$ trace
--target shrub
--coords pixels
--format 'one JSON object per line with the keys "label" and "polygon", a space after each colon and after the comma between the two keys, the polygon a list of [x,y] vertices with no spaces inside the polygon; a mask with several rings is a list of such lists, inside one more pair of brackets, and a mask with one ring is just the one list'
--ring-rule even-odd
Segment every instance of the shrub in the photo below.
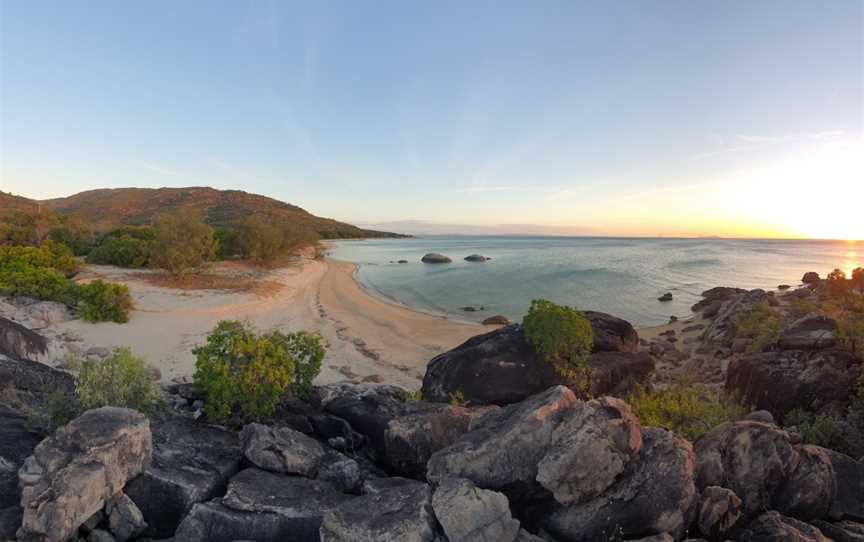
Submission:
{"label": "shrub", "polygon": [[0,294],[7,295],[18,295],[32,297],[44,300],[56,301],[71,306],[75,306],[77,299],[78,291],[74,282],[52,268],[36,267],[24,264],[19,261],[0,265]]}
{"label": "shrub", "polygon": [[844,421],[839,417],[817,414],[800,409],[795,409],[784,415],[784,427],[795,430],[803,439],[805,443],[812,444],[839,451],[845,452],[848,448],[845,435]]}
{"label": "shrub", "polygon": [[864,314],[856,313],[845,313],[837,320],[838,326],[838,336],[842,344],[859,359],[864,360]]}
{"label": "shrub", "polygon": [[819,312],[819,308],[818,305],[811,301],[804,299],[796,298],[791,303],[789,307],[790,315],[794,318],[799,318],[810,314]]}
{"label": "shrub", "polygon": [[176,277],[181,277],[212,260],[216,251],[216,243],[213,236],[213,230],[198,217],[186,214],[173,214],[162,218],[155,224],[155,238],[152,246],[150,262],[153,266],[164,269]]}
{"label": "shrub", "polygon": [[857,267],[852,271],[851,276],[851,281],[853,286],[860,291],[858,292],[864,292],[864,267]]}
{"label": "shrub", "polygon": [[78,270],[78,265],[69,248],[62,244],[48,240],[39,246],[0,246],[0,267],[15,265],[20,265],[53,269],[67,277],[73,276]]}
{"label": "shrub", "polygon": [[237,230],[237,243],[243,258],[258,261],[272,261],[283,254],[283,232],[279,227],[256,216],[250,216],[241,222]]}
{"label": "shrub", "polygon": [[829,273],[826,279],[827,288],[829,293],[832,297],[840,297],[846,295],[849,289],[849,285],[844,272],[839,269],[835,269],[830,273]]}
{"label": "shrub", "polygon": [[738,419],[746,413],[746,408],[737,401],[728,397],[718,397],[705,387],[679,382],[667,389],[650,391],[639,385],[627,399],[634,413],[644,426],[658,426],[667,428],[691,440],[695,439],[723,422]]}
{"label": "shrub", "polygon": [[32,425],[37,427],[48,433],[52,433],[58,428],[68,423],[83,412],[77,396],[65,392],[57,391],[52,391],[46,396],[43,404],[28,416],[28,422]]}
{"label": "shrub", "polygon": [[586,363],[593,345],[593,331],[589,322],[582,313],[574,308],[558,305],[542,298],[532,301],[529,311],[523,319],[523,327],[527,339],[546,362],[550,363],[558,374],[572,382],[577,391],[587,394],[590,387],[590,373]]}
{"label": "shrub", "polygon": [[76,256],[83,256],[89,253],[93,245],[92,234],[87,230],[83,230],[72,229],[66,226],[57,228],[51,230],[48,235],[49,239],[57,243],[65,245]]}
{"label": "shrub", "polygon": [[217,246],[216,255],[216,260],[226,260],[235,257],[241,253],[239,246],[239,238],[237,230],[232,228],[216,228],[213,235]]}
{"label": "shrub", "polygon": [[461,389],[456,391],[448,395],[450,406],[462,407],[467,405],[467,402]]}
{"label": "shrub", "polygon": [[143,358],[134,355],[129,348],[118,348],[113,351],[112,355],[100,361],[75,360],[70,364],[75,375],[75,392],[82,409],[85,410],[107,406],[130,408],[146,413],[153,413],[162,403],[160,390],[157,384],[149,377]]}
{"label": "shrub", "polygon": [[736,327],[736,338],[752,339],[747,348],[747,352],[760,352],[779,341],[783,323],[781,315],[771,307],[767,302],[763,302],[739,321]]}
{"label": "shrub", "polygon": [[87,256],[87,263],[110,265],[127,268],[141,268],[147,266],[149,262],[152,241],[142,239],[125,234],[120,236],[112,236],[104,238]]}
{"label": "shrub", "polygon": [[211,420],[225,420],[238,409],[246,418],[261,419],[273,414],[283,393],[292,390],[299,395],[307,394],[312,381],[319,371],[324,352],[320,337],[309,333],[285,334],[278,332],[258,335],[246,325],[236,321],[221,321],[207,339],[205,345],[194,350],[197,359],[194,380],[195,385],[205,396],[205,412]]}
{"label": "shrub", "polygon": [[93,322],[110,321],[118,323],[124,323],[128,321],[128,314],[133,306],[133,302],[128,287],[123,284],[108,283],[97,279],[78,287],[78,308],[82,316],[86,321]]}

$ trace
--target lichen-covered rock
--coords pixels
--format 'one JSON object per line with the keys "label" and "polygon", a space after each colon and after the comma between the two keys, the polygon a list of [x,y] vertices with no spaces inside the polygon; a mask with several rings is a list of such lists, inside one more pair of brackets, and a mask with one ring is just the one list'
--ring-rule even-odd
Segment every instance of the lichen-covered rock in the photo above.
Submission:
{"label": "lichen-covered rock", "polygon": [[507,497],[501,493],[478,488],[467,479],[448,478],[441,481],[432,498],[432,506],[436,516],[450,542],[483,542],[487,541],[512,542],[517,538],[520,527],[519,521],[512,518]]}
{"label": "lichen-covered rock", "polygon": [[825,536],[816,527],[790,517],[784,516],[775,511],[770,511],[763,514],[746,526],[736,539],[740,542],[832,542]]}
{"label": "lichen-covered rock", "polygon": [[143,414],[129,409],[105,407],[87,411],[38,445],[19,472],[19,480],[22,490],[23,521],[17,537],[22,541],[61,542],[72,536],[80,525],[105,506],[110,499],[121,492],[128,481],[142,472],[150,464],[152,452],[152,440],[149,422]]}
{"label": "lichen-covered rock", "polygon": [[554,431],[550,444],[538,465],[537,481],[552,493],[558,502],[565,505],[594,498],[610,487],[624,470],[628,463],[636,457],[642,445],[641,426],[625,402],[611,397],[604,397],[599,399],[576,405],[568,416]]}
{"label": "lichen-covered rock", "polygon": [[413,483],[402,485],[380,492],[363,496],[342,504],[326,514],[321,524],[320,533],[321,542],[431,542],[437,538],[437,524],[431,504],[432,489],[426,484]]}
{"label": "lichen-covered rock", "polygon": [[736,421],[722,424],[700,437],[694,444],[696,463],[696,484],[702,491],[709,486],[718,486],[730,489],[742,500],[742,509],[747,517],[772,509],[772,497],[795,469],[799,461],[799,455],[792,446],[790,434],[772,425],[753,421]]}
{"label": "lichen-covered rock", "polygon": [[472,429],[476,420],[496,407],[469,408],[446,405],[435,406],[436,408],[410,414],[393,419],[388,423],[384,437],[385,448],[383,456],[388,467],[395,473],[405,476],[421,478],[425,475],[427,463],[433,453],[451,444],[464,434]]}
{"label": "lichen-covered rock", "polygon": [[538,472],[538,464],[545,455],[555,430],[566,417],[566,413],[578,401],[572,391],[562,386],[557,386],[522,402],[485,415],[474,430],[464,435],[452,445],[433,454],[428,463],[427,479],[434,483],[448,477],[458,477],[467,478],[479,486],[490,489],[498,489],[517,482],[534,483]]}
{"label": "lichen-covered rock", "polygon": [[697,519],[697,525],[700,532],[714,540],[725,540],[727,535],[736,525],[743,515],[741,509],[742,501],[734,492],[726,488],[715,486],[708,486],[702,492]]}
{"label": "lichen-covered rock", "polygon": [[852,458],[841,453],[830,450],[824,450],[831,462],[831,466],[833,470],[836,492],[829,514],[831,518],[839,520],[847,519],[864,522],[864,462]]}
{"label": "lichen-covered rock", "polygon": [[153,422],[153,460],[151,465],[139,476],[126,485],[125,492],[141,511],[148,526],[144,534],[153,538],[165,538],[173,536],[175,530],[194,504],[209,500],[223,491],[230,478],[238,472],[242,456],[239,448],[237,434],[214,426],[197,423],[192,419],[176,416],[170,416]]}
{"label": "lichen-covered rock", "polygon": [[807,521],[827,516],[835,498],[836,492],[835,474],[828,451],[816,446],[806,445],[795,448],[799,455],[799,460],[793,471],[786,478],[776,492],[773,499],[774,508],[783,514]]}
{"label": "lichen-covered rock", "polygon": [[786,413],[796,408],[812,411],[837,410],[842,411],[849,398],[851,389],[861,373],[861,362],[850,353],[839,349],[813,351],[793,350],[765,352],[750,354],[732,360],[728,367],[725,385],[726,391],[741,398],[743,402],[768,411],[781,420]]}
{"label": "lichen-covered rock", "polygon": [[315,477],[322,459],[326,453],[323,447],[319,442],[304,434],[287,427],[270,427],[256,423],[245,425],[240,434],[241,445],[245,458],[254,465],[265,470],[311,477]]}
{"label": "lichen-covered rock", "polygon": [[666,430],[655,428],[642,428],[642,446],[638,456],[628,463],[613,485],[591,500],[567,506],[557,505],[544,522],[544,527],[554,539],[570,542],[585,542],[608,539],[614,536],[630,539],[667,533],[677,540],[687,530],[694,516],[698,497],[693,478],[693,451],[689,442]]}
{"label": "lichen-covered rock", "polygon": [[324,515],[338,506],[355,498],[340,492],[329,483],[250,468],[242,471],[231,480],[225,497],[208,502],[196,504],[178,528],[174,540],[186,542],[231,542],[242,539],[249,539],[261,542],[276,542],[287,540],[302,542],[313,542],[318,540],[318,532]]}
{"label": "lichen-covered rock", "polygon": [[358,491],[362,482],[362,475],[360,467],[357,461],[337,452],[331,451],[326,454],[322,459],[318,468],[316,479],[330,483],[340,491],[349,493]]}

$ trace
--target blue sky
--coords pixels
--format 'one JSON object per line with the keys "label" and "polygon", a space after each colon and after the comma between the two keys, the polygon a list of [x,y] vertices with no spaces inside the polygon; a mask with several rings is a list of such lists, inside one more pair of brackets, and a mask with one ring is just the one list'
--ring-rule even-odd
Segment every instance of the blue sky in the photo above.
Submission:
{"label": "blue sky", "polygon": [[[463,225],[456,229],[487,228],[623,234],[675,234],[856,235],[848,220],[820,230],[790,213],[770,214],[738,203],[784,189],[789,171],[815,170],[814,183],[835,183],[855,191],[864,131],[864,4],[860,0],[820,2],[761,1],[543,2],[68,2],[0,0],[0,189],[42,199],[99,187],[204,185],[248,190],[298,204],[317,214],[367,224],[414,220]],[[806,185],[808,178],[795,178],[790,189]],[[828,179],[820,172],[839,161]]]}

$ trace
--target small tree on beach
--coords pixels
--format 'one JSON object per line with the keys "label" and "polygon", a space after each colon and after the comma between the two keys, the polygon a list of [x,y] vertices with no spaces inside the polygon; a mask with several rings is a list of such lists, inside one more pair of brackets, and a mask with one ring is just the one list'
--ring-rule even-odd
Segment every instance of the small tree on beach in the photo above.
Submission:
{"label": "small tree on beach", "polygon": [[177,213],[163,217],[157,221],[154,228],[155,232],[155,238],[151,249],[150,262],[152,266],[164,269],[176,277],[182,277],[212,260],[216,252],[217,245],[213,235],[213,229],[199,217],[193,215]]}

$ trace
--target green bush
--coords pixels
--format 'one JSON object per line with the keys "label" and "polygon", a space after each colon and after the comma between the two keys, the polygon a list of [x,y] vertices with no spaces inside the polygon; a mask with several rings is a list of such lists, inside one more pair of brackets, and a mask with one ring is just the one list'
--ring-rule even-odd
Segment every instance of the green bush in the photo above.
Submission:
{"label": "green bush", "polygon": [[572,386],[578,391],[587,394],[590,387],[590,372],[587,366],[587,360],[593,345],[593,331],[590,323],[584,315],[574,308],[558,305],[542,298],[532,301],[529,311],[523,319],[523,327],[527,339],[546,362],[550,363],[558,374],[572,382]]}
{"label": "green bush", "polygon": [[738,419],[747,412],[746,408],[737,401],[727,397],[718,397],[705,387],[684,383],[678,383],[667,389],[650,391],[640,386],[626,399],[643,426],[655,426],[667,428],[691,440],[695,439],[723,422]]}
{"label": "green bush", "polygon": [[45,433],[52,433],[58,428],[68,423],[83,412],[77,396],[65,392],[57,391],[51,391],[45,398],[44,403],[28,416],[28,422],[32,425],[43,430]]}
{"label": "green bush", "polygon": [[0,268],[12,265],[20,265],[45,268],[50,268],[67,277],[73,276],[78,270],[78,263],[67,246],[48,240],[38,246],[0,246]]}
{"label": "green bush", "polygon": [[87,255],[93,246],[92,234],[86,230],[75,230],[65,226],[52,229],[48,234],[48,238],[57,243],[62,244],[69,248],[75,256],[83,256]]}
{"label": "green bush", "polygon": [[116,348],[110,356],[101,361],[73,360],[71,365],[75,378],[75,391],[77,399],[83,410],[108,406],[130,408],[146,413],[153,413],[162,403],[160,388],[149,376],[143,358],[134,355],[129,348]]}
{"label": "green bush", "polygon": [[760,352],[779,341],[783,324],[783,317],[766,302],[763,302],[739,321],[736,327],[736,338],[744,338],[752,340],[747,348],[747,352]]}
{"label": "green bush", "polygon": [[285,334],[278,332],[258,335],[246,325],[236,321],[221,321],[207,338],[206,344],[192,351],[197,357],[194,384],[205,396],[205,412],[211,420],[224,420],[237,410],[249,419],[262,419],[273,414],[283,393],[290,392],[303,396],[311,389],[312,380],[317,376],[325,351],[319,336],[307,333]]}
{"label": "green bush", "polygon": [[819,308],[817,304],[808,300],[795,298],[789,306],[790,315],[794,318],[798,318],[819,312]]}
{"label": "green bush", "polygon": [[109,236],[102,240],[87,256],[87,263],[109,265],[127,268],[139,268],[146,267],[149,262],[152,241],[142,239],[125,234],[120,236]]}
{"label": "green bush", "polygon": [[216,255],[216,260],[226,260],[239,256],[241,252],[239,245],[238,231],[233,228],[223,228],[214,228],[213,236],[217,246]]}
{"label": "green bush", "polygon": [[118,323],[124,323],[128,321],[128,314],[132,307],[133,303],[128,287],[123,284],[108,283],[97,279],[78,287],[78,308],[82,316],[86,321],[93,322],[110,321]]}
{"label": "green bush", "polygon": [[51,268],[30,266],[19,262],[0,264],[0,294],[26,296],[44,300],[56,301],[71,306],[76,304],[78,291],[75,283],[57,271]]}
{"label": "green bush", "polygon": [[150,255],[150,265],[164,269],[176,277],[182,277],[212,260],[216,253],[217,244],[213,235],[213,229],[198,217],[186,214],[172,214],[159,219],[154,227],[155,235]]}
{"label": "green bush", "polygon": [[794,430],[801,435],[805,443],[816,445],[846,453],[849,447],[846,438],[846,430],[844,420],[839,417],[817,414],[799,409],[795,409],[784,415],[784,427]]}

